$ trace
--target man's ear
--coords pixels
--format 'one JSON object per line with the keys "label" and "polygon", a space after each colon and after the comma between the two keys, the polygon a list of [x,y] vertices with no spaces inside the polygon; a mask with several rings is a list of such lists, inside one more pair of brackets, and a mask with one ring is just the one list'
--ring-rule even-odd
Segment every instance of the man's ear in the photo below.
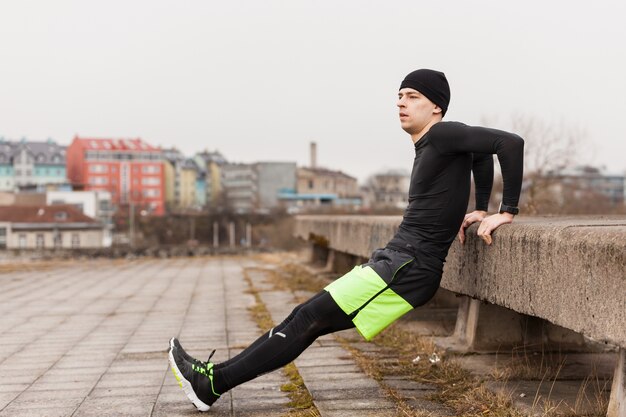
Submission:
{"label": "man's ear", "polygon": [[433,114],[438,114],[442,113],[442,109],[438,106],[436,104],[435,107],[433,110]]}

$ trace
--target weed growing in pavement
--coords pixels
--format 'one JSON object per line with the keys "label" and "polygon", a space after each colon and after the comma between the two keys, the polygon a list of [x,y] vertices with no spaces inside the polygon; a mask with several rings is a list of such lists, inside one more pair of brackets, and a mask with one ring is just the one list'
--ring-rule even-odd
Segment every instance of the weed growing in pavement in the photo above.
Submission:
{"label": "weed growing in pavement", "polygon": [[[567,356],[560,352],[546,352],[542,347],[541,352],[530,352],[525,348],[512,351],[512,360],[504,366],[498,366],[491,372],[490,377],[495,380],[505,383],[510,380],[535,380],[539,382],[532,401],[531,409],[534,414],[544,417],[550,417],[554,416],[565,417],[583,416],[588,417],[604,416],[608,407],[608,397],[606,393],[609,381],[598,377],[596,369],[590,375],[584,379],[579,388],[574,404],[568,406],[561,401],[555,402],[552,398],[552,393],[557,380],[566,362]],[[544,397],[541,393],[541,387],[550,383],[549,393]],[[591,387],[591,396],[588,392]]]}
{"label": "weed growing in pavement", "polygon": [[[286,383],[281,386],[281,391],[289,393],[290,402],[286,405],[291,408],[286,414],[286,416],[293,417],[319,417],[320,413],[313,403],[312,397],[305,385],[295,365],[291,363],[283,367],[283,372],[290,382]],[[244,272],[244,277],[249,287],[249,291],[255,298],[255,304],[249,310],[254,320],[261,331],[274,327],[274,323],[271,316],[248,275],[248,268]],[[266,273],[273,272],[266,270],[262,271]]]}

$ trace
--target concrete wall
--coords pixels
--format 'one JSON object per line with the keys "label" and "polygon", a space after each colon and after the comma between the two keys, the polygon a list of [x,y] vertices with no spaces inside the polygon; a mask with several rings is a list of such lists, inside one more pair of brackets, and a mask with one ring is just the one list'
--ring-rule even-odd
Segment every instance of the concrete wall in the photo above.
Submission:
{"label": "concrete wall", "polygon": [[[475,236],[477,225],[471,226],[465,247],[455,241],[448,255],[441,286],[448,290],[511,309],[517,312],[542,318],[596,340],[626,347],[626,239],[626,218],[608,217],[562,218],[522,218],[517,218],[514,224],[501,226],[495,233],[493,246],[487,246]],[[395,216],[297,216],[295,235],[307,240],[315,238],[318,244],[325,241],[331,249],[366,258],[376,248],[383,247],[393,235],[401,219]]]}

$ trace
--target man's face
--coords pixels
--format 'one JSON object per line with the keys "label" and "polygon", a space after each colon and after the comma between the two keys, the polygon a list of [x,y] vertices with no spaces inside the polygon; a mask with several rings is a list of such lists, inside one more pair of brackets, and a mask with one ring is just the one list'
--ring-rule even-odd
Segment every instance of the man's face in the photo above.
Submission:
{"label": "man's face", "polygon": [[399,109],[399,115],[402,129],[410,134],[415,134],[421,132],[434,117],[441,114],[441,109],[418,91],[411,88],[404,88],[399,91],[397,105]]}

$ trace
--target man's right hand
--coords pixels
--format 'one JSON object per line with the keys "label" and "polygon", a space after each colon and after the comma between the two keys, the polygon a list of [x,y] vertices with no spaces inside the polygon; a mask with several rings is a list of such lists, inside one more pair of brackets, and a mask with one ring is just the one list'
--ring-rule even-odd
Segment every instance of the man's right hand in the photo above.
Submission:
{"label": "man's right hand", "polygon": [[462,224],[458,233],[459,240],[463,245],[465,241],[465,230],[472,224],[476,222],[481,222],[487,215],[486,211],[477,210],[472,212],[465,215],[464,220]]}

